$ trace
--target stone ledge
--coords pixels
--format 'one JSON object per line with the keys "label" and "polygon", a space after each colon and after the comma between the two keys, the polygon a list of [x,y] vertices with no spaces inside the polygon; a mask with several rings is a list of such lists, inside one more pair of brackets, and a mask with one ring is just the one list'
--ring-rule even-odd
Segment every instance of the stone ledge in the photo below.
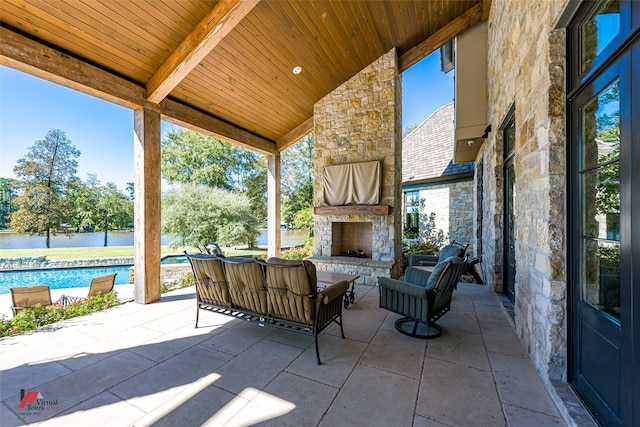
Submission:
{"label": "stone ledge", "polygon": [[390,268],[394,265],[394,261],[388,261],[374,260],[367,258],[363,258],[340,256],[310,256],[305,259],[309,260],[313,262],[324,263],[337,263],[371,267],[382,268]]}
{"label": "stone ledge", "polygon": [[580,399],[575,393],[569,384],[563,381],[551,380],[550,383],[545,385],[558,409],[567,424],[572,427],[597,427],[598,423],[593,418]]}

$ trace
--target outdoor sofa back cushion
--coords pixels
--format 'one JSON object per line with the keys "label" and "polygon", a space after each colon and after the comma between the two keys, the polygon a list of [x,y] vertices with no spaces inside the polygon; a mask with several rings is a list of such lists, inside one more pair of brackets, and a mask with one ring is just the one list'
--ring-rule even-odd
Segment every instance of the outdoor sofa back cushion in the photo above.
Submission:
{"label": "outdoor sofa back cushion", "polygon": [[316,267],[311,261],[305,260],[289,260],[276,257],[271,257],[266,262],[270,264],[283,265],[298,266],[302,264],[307,270],[311,288],[311,293],[314,294],[317,292],[317,274]]}
{"label": "outdoor sofa back cushion", "polygon": [[312,306],[317,289],[316,267],[310,261],[286,260],[275,258],[270,258],[265,266],[265,273],[267,293],[268,314],[280,318],[303,323],[312,324],[314,320]]}
{"label": "outdoor sofa back cushion", "polygon": [[267,302],[266,301],[266,294],[261,266],[253,259],[239,259],[231,260],[227,258],[224,261],[225,275],[229,289],[229,293],[234,307],[256,313],[266,313]]}
{"label": "outdoor sofa back cushion", "polygon": [[192,256],[190,255],[198,296],[201,301],[211,304],[229,306],[230,302],[228,286],[225,277],[222,263],[217,256],[207,255],[202,255]]}

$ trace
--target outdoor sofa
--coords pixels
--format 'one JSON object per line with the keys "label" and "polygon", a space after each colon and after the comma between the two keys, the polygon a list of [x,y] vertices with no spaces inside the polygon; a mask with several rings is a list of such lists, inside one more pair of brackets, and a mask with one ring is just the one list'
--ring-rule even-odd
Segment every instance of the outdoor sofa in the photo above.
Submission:
{"label": "outdoor sofa", "polygon": [[317,361],[321,364],[318,345],[318,334],[333,322],[340,325],[342,337],[344,338],[342,323],[342,302],[349,285],[345,280],[330,285],[323,289],[318,289],[315,265],[309,261],[289,260],[271,258],[265,262],[251,258],[227,257],[216,255],[185,253],[191,264],[196,286],[196,326],[198,328],[199,310],[207,310],[231,316],[264,325],[293,331],[314,336]]}

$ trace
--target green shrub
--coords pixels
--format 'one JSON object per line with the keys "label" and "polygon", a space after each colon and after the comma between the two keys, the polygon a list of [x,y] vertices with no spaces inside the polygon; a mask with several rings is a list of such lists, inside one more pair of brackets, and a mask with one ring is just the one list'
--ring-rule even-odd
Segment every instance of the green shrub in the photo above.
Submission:
{"label": "green shrub", "polygon": [[99,294],[87,300],[74,303],[66,307],[56,304],[49,306],[44,306],[38,305],[31,308],[19,311],[14,318],[9,320],[4,317],[0,318],[0,337],[17,334],[36,329],[43,326],[63,320],[84,315],[116,306],[121,304],[114,292],[104,294]]}
{"label": "green shrub", "polygon": [[161,294],[167,293],[168,292],[172,290],[173,288],[171,283],[168,283],[164,281],[161,281],[160,285],[161,287]]}
{"label": "green shrub", "polygon": [[313,237],[307,239],[304,243],[302,247],[295,247],[285,251],[281,253],[280,257],[284,259],[301,260],[309,256],[313,255]]}
{"label": "green shrub", "polygon": [[192,272],[188,272],[181,280],[179,288],[184,288],[188,287],[196,285],[195,284],[194,277]]}
{"label": "green shrub", "polygon": [[428,242],[424,241],[411,241],[403,240],[402,262],[403,270],[407,267],[408,263],[408,259],[409,255],[414,254],[418,254],[431,255],[435,254],[441,250],[440,246],[437,242],[431,241]]}
{"label": "green shrub", "polygon": [[196,285],[195,283],[192,272],[188,272],[181,280],[177,281],[171,281],[169,282],[161,281],[161,293],[165,293],[174,290],[188,287]]}

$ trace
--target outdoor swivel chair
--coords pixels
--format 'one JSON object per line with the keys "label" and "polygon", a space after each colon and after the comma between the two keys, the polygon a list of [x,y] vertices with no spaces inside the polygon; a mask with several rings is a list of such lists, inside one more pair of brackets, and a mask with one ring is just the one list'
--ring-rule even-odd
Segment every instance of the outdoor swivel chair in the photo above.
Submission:
{"label": "outdoor swivel chair", "polygon": [[378,278],[380,297],[380,307],[405,316],[395,321],[395,327],[399,332],[412,337],[427,339],[436,338],[442,335],[442,328],[434,322],[449,311],[454,288],[459,280],[463,265],[463,260],[456,255],[438,263],[431,272],[417,267],[408,267],[405,273],[404,281],[383,277]]}

